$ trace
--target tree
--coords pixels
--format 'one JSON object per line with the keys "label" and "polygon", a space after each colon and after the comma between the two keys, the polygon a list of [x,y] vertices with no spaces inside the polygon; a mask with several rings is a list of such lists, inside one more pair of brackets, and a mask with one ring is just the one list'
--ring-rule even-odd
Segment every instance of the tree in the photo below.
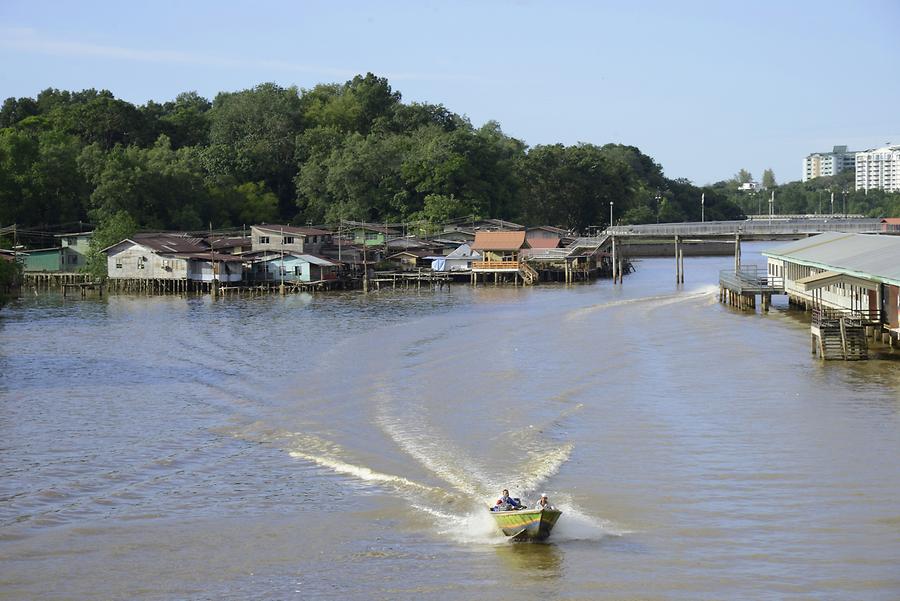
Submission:
{"label": "tree", "polygon": [[621,217],[620,222],[623,224],[643,224],[655,222],[656,217],[653,211],[649,207],[642,205],[630,209]]}
{"label": "tree", "polygon": [[92,144],[84,149],[78,159],[79,168],[93,187],[90,197],[90,215],[93,220],[101,222],[124,210],[143,227],[196,229],[206,223],[211,216],[207,186],[195,153],[188,148],[173,150],[167,136],[161,136],[153,146],[147,149],[136,146],[118,146],[106,153],[99,144]]}
{"label": "tree", "polygon": [[660,204],[658,215],[659,223],[672,223],[685,221],[685,215],[679,204],[672,199],[668,198],[663,198]]}
{"label": "tree", "polygon": [[424,219],[432,224],[436,224],[445,223],[450,220],[462,217],[473,216],[477,214],[474,206],[470,203],[451,195],[430,194],[425,197],[422,212],[410,216],[412,220]]}
{"label": "tree", "polygon": [[0,130],[0,223],[51,224],[76,221],[86,218],[86,203],[90,187],[77,169],[77,158],[80,152],[80,146],[77,139],[64,133],[50,129],[44,117],[28,117],[18,123],[15,128]]}
{"label": "tree", "polygon": [[761,184],[763,188],[768,189],[776,187],[776,182],[774,174],[772,169],[765,169],[763,173],[762,180]]}
{"label": "tree", "polygon": [[0,111],[0,128],[10,127],[30,116],[34,116],[39,114],[39,108],[37,102],[30,98],[18,98],[10,97],[5,100]]}
{"label": "tree", "polygon": [[11,298],[15,289],[21,286],[22,268],[21,263],[0,259],[0,308],[2,308]]}
{"label": "tree", "polygon": [[[358,75],[344,84],[323,84],[303,93],[300,100],[305,122],[310,127],[331,127],[345,133],[357,132],[366,135],[375,130],[378,123],[380,130],[390,130],[393,117],[400,104],[401,97],[398,92],[394,92],[386,79],[369,73],[364,77]],[[412,117],[405,111],[404,119]]]}
{"label": "tree", "polygon": [[85,271],[99,279],[106,279],[108,272],[108,266],[107,255],[101,251],[132,236],[138,230],[138,223],[125,211],[120,211],[102,220],[95,229],[92,236],[86,259]]}
{"label": "tree", "polygon": [[68,105],[57,107],[54,118],[66,131],[79,137],[84,144],[98,144],[104,149],[109,150],[118,144],[126,145],[153,142],[147,139],[146,123],[142,114],[135,106],[125,101],[117,99],[108,91],[96,92],[92,90],[84,92],[89,99],[83,102],[73,102]]}
{"label": "tree", "polygon": [[753,181],[753,177],[751,173],[745,169],[742,168],[733,178],[733,181],[738,185],[751,182]]}
{"label": "tree", "polygon": [[273,83],[269,83],[235,93],[220,93],[215,99],[209,112],[210,124],[210,155],[216,159],[206,163],[214,175],[229,175],[240,181],[263,181],[279,198],[282,212],[286,214],[294,205],[294,187],[293,180],[297,170],[295,161],[296,137],[302,129],[301,105],[297,88],[283,88]]}

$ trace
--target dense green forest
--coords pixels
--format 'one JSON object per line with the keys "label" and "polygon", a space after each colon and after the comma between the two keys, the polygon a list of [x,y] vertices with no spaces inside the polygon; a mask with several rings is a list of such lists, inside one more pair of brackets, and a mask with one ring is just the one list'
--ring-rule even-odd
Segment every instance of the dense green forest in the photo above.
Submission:
{"label": "dense green forest", "polygon": [[[193,230],[234,227],[260,222],[333,223],[343,219],[383,222],[439,221],[462,216],[494,217],[530,224],[550,224],[580,230],[609,223],[609,202],[614,201],[615,222],[627,223],[700,220],[700,193],[705,193],[706,219],[741,218],[754,204],[736,192],[732,181],[700,189],[687,180],[666,178],[660,165],[634,147],[617,144],[540,145],[533,147],[505,134],[493,120],[479,127],[439,104],[404,103],[386,79],[368,73],[341,84],[320,84],[311,89],[285,88],[268,82],[247,90],[219,93],[212,102],[190,91],[172,101],[135,106],[106,91],[87,90],[74,92],[46,89],[33,98],[7,98],[0,110],[0,225],[18,224],[33,227],[84,221],[114,233],[136,228]],[[790,188],[778,210],[815,206],[816,193]],[[859,195],[851,195],[851,209],[860,212],[896,212],[897,205],[860,204]]]}
{"label": "dense green forest", "polygon": [[[194,93],[182,93],[174,101],[136,106],[103,91],[70,92],[48,89],[33,98],[8,98],[0,110],[0,223],[33,226],[83,220],[101,224],[124,212],[140,227],[195,230],[208,226],[235,227],[256,222],[333,223],[341,219],[391,222],[444,219],[472,215],[582,229],[608,223],[609,201],[614,201],[617,218],[627,221],[698,219],[700,191],[685,180],[666,180],[660,166],[636,148],[617,144],[531,147],[505,134],[495,121],[477,127],[439,104],[404,103],[385,79],[369,74],[341,84],[322,84],[306,91],[264,83],[252,89],[220,94],[211,102]],[[741,211],[712,190],[706,198],[710,217],[738,217]]]}

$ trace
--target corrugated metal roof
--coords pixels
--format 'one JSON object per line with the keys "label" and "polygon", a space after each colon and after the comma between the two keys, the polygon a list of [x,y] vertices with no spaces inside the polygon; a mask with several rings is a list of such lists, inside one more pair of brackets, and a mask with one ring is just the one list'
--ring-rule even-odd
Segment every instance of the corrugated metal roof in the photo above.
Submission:
{"label": "corrugated metal roof", "polygon": [[485,232],[480,231],[476,233],[475,239],[471,247],[474,250],[510,251],[521,249],[526,243],[526,231],[507,231]]}
{"label": "corrugated metal roof", "polygon": [[448,254],[445,258],[452,259],[464,259],[479,258],[482,256],[478,253],[473,253],[470,245],[464,243]]}
{"label": "corrugated metal roof", "polygon": [[785,259],[795,262],[815,266],[833,271],[883,280],[900,286],[900,237],[868,234],[853,234],[833,232],[828,232],[767,250],[761,253],[768,257]]}
{"label": "corrugated metal roof", "polygon": [[307,227],[302,227],[286,225],[272,224],[261,224],[252,226],[253,227],[260,230],[275,233],[282,233],[297,235],[308,236],[331,235],[332,232],[315,228]]}
{"label": "corrugated metal roof", "polygon": [[262,263],[275,261],[295,259],[312,264],[323,266],[338,266],[337,262],[333,260],[315,255],[287,251],[283,253],[276,251],[267,250],[269,251],[257,251],[245,253],[241,256],[253,261]]}
{"label": "corrugated metal roof", "polygon": [[208,250],[208,246],[202,238],[196,237],[191,237],[183,234],[161,233],[139,233],[132,236],[131,240],[152,250],[157,252],[168,253],[183,253],[202,252]]}
{"label": "corrugated metal roof", "polygon": [[567,235],[569,232],[565,229],[553,226],[543,226],[535,226],[526,228],[528,233],[539,230],[554,233],[560,235],[561,237]]}
{"label": "corrugated metal roof", "polygon": [[537,249],[550,249],[559,247],[561,239],[557,238],[529,238],[528,242],[531,247]]}
{"label": "corrugated metal roof", "polygon": [[235,262],[239,263],[243,261],[241,257],[234,255],[223,254],[214,252],[198,252],[196,253],[179,253],[178,258],[207,261],[212,260],[216,262]]}

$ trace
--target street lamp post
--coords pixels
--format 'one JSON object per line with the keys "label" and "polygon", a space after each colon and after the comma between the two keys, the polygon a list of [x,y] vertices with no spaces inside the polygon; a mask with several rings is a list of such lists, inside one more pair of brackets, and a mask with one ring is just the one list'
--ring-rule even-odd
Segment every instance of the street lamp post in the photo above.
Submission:
{"label": "street lamp post", "polygon": [[847,208],[846,203],[847,191],[846,187],[842,189],[843,205],[843,209],[844,219],[848,218],[847,217]]}
{"label": "street lamp post", "polygon": [[614,202],[610,200],[609,204],[610,208],[610,228],[613,227],[613,206]]}
{"label": "street lamp post", "polygon": [[701,196],[701,222],[705,222],[705,191]]}
{"label": "street lamp post", "polygon": [[654,198],[655,202],[655,207],[656,223],[659,224],[659,216],[661,200],[661,194],[659,190],[657,190]]}
{"label": "street lamp post", "polygon": [[832,189],[831,194],[831,216],[833,219],[834,215],[834,193]]}

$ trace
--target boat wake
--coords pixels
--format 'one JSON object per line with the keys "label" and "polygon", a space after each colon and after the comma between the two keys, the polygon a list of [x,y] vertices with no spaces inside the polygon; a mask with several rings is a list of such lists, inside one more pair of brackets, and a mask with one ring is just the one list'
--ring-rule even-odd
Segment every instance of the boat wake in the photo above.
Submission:
{"label": "boat wake", "polygon": [[[373,486],[388,490],[406,501],[410,507],[437,520],[436,534],[463,544],[497,545],[508,543],[509,539],[499,532],[493,519],[487,509],[493,502],[493,491],[505,485],[499,482],[471,482],[463,484],[463,488],[445,488],[416,481],[405,476],[380,471],[352,461],[340,446],[310,434],[275,430],[260,430],[254,425],[233,434],[243,437],[280,446],[293,458]],[[591,516],[564,495],[558,495],[555,503],[567,517],[560,521],[553,534],[553,541],[590,541],[623,534],[623,530],[615,528],[611,523]],[[536,495],[531,492],[546,482],[569,459],[573,446],[566,444],[549,451],[539,453],[526,459],[518,469],[519,477],[510,479],[516,483],[514,491],[529,501]],[[460,503],[461,498],[472,500],[466,503]]]}
{"label": "boat wake", "polygon": [[654,309],[674,303],[687,302],[712,296],[717,290],[717,286],[704,286],[699,289],[687,293],[683,292],[643,297],[624,299],[603,303],[599,303],[569,311],[564,317],[565,321],[575,320],[600,311],[618,307],[652,303],[650,308]]}

